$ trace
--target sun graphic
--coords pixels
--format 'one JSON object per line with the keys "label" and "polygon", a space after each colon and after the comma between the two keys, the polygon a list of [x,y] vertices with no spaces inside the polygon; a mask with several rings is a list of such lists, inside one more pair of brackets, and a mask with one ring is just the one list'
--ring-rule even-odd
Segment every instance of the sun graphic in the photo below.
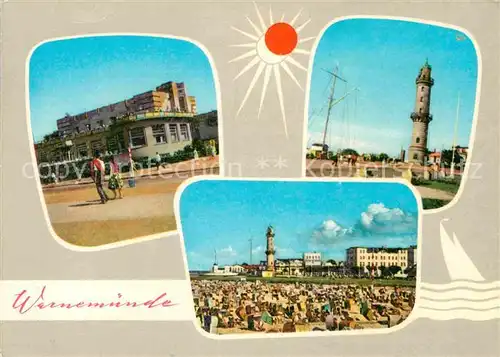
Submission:
{"label": "sun graphic", "polygon": [[254,42],[234,45],[232,47],[250,48],[250,50],[231,60],[230,63],[252,58],[237,75],[234,79],[236,80],[249,70],[257,66],[256,70],[236,115],[239,115],[261,76],[264,74],[264,78],[261,93],[258,117],[260,116],[270,79],[274,76],[283,122],[285,133],[287,137],[288,135],[281,78],[282,69],[302,91],[303,89],[299,82],[291,70],[290,65],[307,72],[306,68],[291,56],[295,54],[310,55],[309,51],[297,47],[300,44],[314,39],[316,37],[303,38],[299,38],[300,33],[310,21],[309,19],[298,26],[295,25],[301,13],[301,11],[289,22],[284,22],[284,14],[278,22],[273,21],[272,9],[269,10],[269,25],[266,24],[256,4],[254,3],[260,26],[256,25],[249,17],[245,17],[254,31],[251,33],[232,27],[234,30],[251,39]]}

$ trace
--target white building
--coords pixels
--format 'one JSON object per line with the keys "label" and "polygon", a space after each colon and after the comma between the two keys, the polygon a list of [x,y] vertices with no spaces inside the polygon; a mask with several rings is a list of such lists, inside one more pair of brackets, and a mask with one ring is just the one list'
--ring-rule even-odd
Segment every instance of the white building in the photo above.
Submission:
{"label": "white building", "polygon": [[243,266],[237,265],[230,265],[224,267],[224,272],[234,273],[238,274],[247,272],[246,271],[246,270]]}
{"label": "white building", "polygon": [[384,247],[378,248],[356,247],[352,247],[346,250],[346,265],[349,267],[381,267],[400,266],[403,270],[409,267],[409,252],[411,251],[410,255],[414,262],[414,258],[416,253],[416,247],[404,248],[386,248]]}
{"label": "white building", "polygon": [[306,267],[317,266],[321,266],[321,253],[311,252],[307,253],[305,253],[303,254],[303,258],[304,266]]}

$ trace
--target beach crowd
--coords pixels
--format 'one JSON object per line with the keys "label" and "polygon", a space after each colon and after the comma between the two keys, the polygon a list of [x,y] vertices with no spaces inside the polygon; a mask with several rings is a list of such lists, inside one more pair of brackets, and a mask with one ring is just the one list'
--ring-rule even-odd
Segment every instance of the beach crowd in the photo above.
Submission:
{"label": "beach crowd", "polygon": [[415,287],[389,287],[349,285],[324,285],[304,283],[270,283],[263,281],[254,281],[192,280],[192,288],[197,321],[206,332],[217,334],[268,332],[334,331],[373,328],[387,328],[397,325],[406,319],[415,304]]}

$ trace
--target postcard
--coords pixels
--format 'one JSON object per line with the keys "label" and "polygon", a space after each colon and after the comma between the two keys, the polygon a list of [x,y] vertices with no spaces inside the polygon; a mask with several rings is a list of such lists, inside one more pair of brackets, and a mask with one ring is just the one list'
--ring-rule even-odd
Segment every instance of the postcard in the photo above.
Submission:
{"label": "postcard", "polygon": [[279,356],[497,356],[500,312],[499,249],[499,57],[499,2],[324,1],[320,2],[108,1],[9,1],[2,3],[0,87],[1,114],[0,141],[0,356],[197,356],[216,357]]}

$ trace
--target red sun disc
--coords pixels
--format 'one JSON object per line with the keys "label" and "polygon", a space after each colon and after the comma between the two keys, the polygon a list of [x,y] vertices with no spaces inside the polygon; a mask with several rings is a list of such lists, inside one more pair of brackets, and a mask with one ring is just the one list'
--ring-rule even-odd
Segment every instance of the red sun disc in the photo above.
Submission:
{"label": "red sun disc", "polygon": [[281,55],[281,56],[290,54],[296,47],[298,42],[298,35],[295,29],[290,25],[286,23],[276,23],[271,26],[267,29],[265,36],[265,41],[266,45],[270,52],[276,55]]}

